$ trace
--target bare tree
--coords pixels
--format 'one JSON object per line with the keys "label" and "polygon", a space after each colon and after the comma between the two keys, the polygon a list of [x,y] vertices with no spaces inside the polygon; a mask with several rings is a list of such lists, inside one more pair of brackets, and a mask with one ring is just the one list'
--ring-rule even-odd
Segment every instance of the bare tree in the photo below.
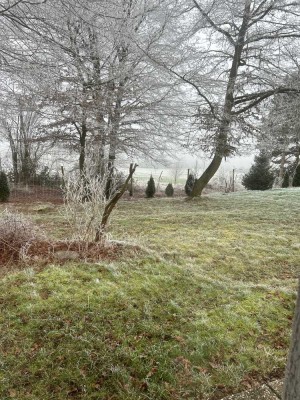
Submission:
{"label": "bare tree", "polygon": [[[300,100],[300,93],[287,93],[275,95],[267,108],[267,114],[263,121],[261,129],[261,133],[258,138],[260,148],[265,147],[272,151],[272,161],[279,166],[279,185],[281,186],[286,169],[291,174],[299,162],[300,150],[300,116],[299,112]],[[298,74],[292,75],[288,77],[287,82],[291,87],[300,88],[299,77],[299,71]]]}
{"label": "bare tree", "polygon": [[300,35],[298,20],[299,16],[299,7],[297,3],[283,0],[240,0],[236,2],[208,0],[204,1],[190,0],[190,2],[167,2],[166,10],[174,17],[169,26],[176,32],[175,46],[164,49],[162,45],[163,56],[157,51],[152,51],[148,56],[157,64],[166,68],[172,77],[191,87],[198,99],[194,95],[190,95],[190,100],[194,101],[197,111],[194,115],[195,124],[201,133],[197,135],[192,145],[201,147],[212,152],[211,162],[195,184],[192,196],[200,196],[203,189],[219,168],[223,159],[234,152],[243,136],[249,136],[253,130],[253,119],[258,106],[275,94],[293,91],[294,89],[285,85],[283,79],[288,67],[289,52],[287,51],[298,39]]}
{"label": "bare tree", "polygon": [[5,71],[10,71],[20,69],[19,62],[28,62],[29,60],[34,61],[36,54],[40,54],[40,43],[36,40],[32,40],[32,34],[34,34],[36,39],[40,35],[39,31],[39,27],[41,19],[38,12],[39,6],[47,2],[47,0],[33,0],[29,1],[25,0],[0,0],[0,70]]}
{"label": "bare tree", "polygon": [[79,151],[79,168],[83,171],[87,154],[94,159],[96,170],[100,173],[105,161],[112,174],[116,158],[119,153],[125,153],[131,156],[143,152],[149,154],[149,147],[159,152],[167,147],[166,142],[162,141],[162,136],[172,131],[171,126],[165,113],[172,88],[165,84],[162,76],[146,57],[139,44],[154,39],[148,37],[147,26],[147,16],[160,2],[153,0],[146,5],[143,1],[118,0],[113,4],[107,1],[96,1],[87,5],[78,1],[68,0],[50,4],[55,9],[48,12],[41,34],[50,49],[49,61],[53,64],[56,60],[57,68],[50,71],[56,76],[55,90],[50,95],[53,107],[54,119],[50,126],[54,133],[60,131],[62,142]]}
{"label": "bare tree", "polygon": [[18,83],[7,80],[5,84],[2,80],[1,89],[2,99],[0,105],[1,114],[0,121],[0,135],[8,141],[10,148],[12,161],[14,182],[17,183],[21,182],[26,184],[35,177],[42,157],[54,144],[53,138],[49,143],[45,135],[45,126],[47,123],[43,110],[43,99],[35,96]]}

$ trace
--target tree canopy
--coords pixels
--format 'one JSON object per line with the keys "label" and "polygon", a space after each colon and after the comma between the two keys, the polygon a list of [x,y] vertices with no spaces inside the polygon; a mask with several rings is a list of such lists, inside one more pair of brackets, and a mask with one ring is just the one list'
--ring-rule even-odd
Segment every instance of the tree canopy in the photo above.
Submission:
{"label": "tree canopy", "polygon": [[[286,76],[298,73],[298,55],[296,51],[300,36],[298,4],[284,0],[240,0],[234,3],[230,1],[164,0],[118,0],[112,3],[107,0],[88,2],[71,0],[23,1],[1,1],[0,13],[2,44],[0,48],[0,69],[5,82],[0,89],[3,99],[25,93],[26,97],[35,99],[34,111],[39,113],[40,125],[37,134],[28,129],[36,147],[38,142],[59,144],[78,155],[78,168],[83,171],[87,162],[94,165],[97,174],[105,163],[113,172],[116,161],[121,154],[131,158],[141,154],[154,159],[178,146],[192,151],[205,150],[211,157],[211,162],[195,184],[191,196],[199,196],[205,186],[218,170],[223,159],[238,152],[244,140],[257,134],[257,119],[261,118],[266,102],[274,96],[279,99],[298,94],[299,86]],[[8,141],[7,126],[10,119],[1,121],[0,132]],[[6,101],[2,101],[1,108],[7,110]]]}

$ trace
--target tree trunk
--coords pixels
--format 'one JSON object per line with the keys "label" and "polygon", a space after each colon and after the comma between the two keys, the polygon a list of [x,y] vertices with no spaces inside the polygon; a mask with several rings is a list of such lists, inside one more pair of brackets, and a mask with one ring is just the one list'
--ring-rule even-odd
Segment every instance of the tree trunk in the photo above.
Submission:
{"label": "tree trunk", "polygon": [[284,150],[281,155],[281,158],[279,172],[278,187],[282,187],[283,179],[284,179],[285,169],[286,154],[285,150]]}
{"label": "tree trunk", "polygon": [[300,156],[300,147],[298,144],[298,147],[296,155],[295,165],[297,166],[299,164]]}
{"label": "tree trunk", "polygon": [[113,190],[113,185],[114,169],[115,157],[109,157],[109,159],[107,167],[108,171],[106,184],[105,191],[106,200],[109,200],[110,196],[111,197]]}
{"label": "tree trunk", "polygon": [[81,175],[84,172],[85,164],[86,143],[87,129],[87,127],[85,121],[83,121],[81,126],[80,139],[80,146],[79,165],[79,169]]}
{"label": "tree trunk", "polygon": [[211,162],[200,178],[196,180],[191,196],[192,197],[201,196],[203,189],[215,174],[218,170],[221,164],[223,157],[227,155],[228,147],[228,136],[232,119],[232,111],[234,104],[234,93],[236,81],[238,75],[238,71],[241,61],[242,52],[244,47],[247,30],[250,17],[251,0],[246,0],[243,15],[243,19],[235,45],[233,58],[228,80],[223,108],[222,118],[221,118],[216,141],[216,147],[214,156]]}
{"label": "tree trunk", "polygon": [[30,180],[31,175],[32,177],[33,172],[31,168],[31,163],[29,146],[28,143],[24,143],[24,152],[22,160],[22,169],[21,173],[22,177],[22,183],[25,183],[23,184],[28,185]]}
{"label": "tree trunk", "polygon": [[96,140],[95,147],[96,155],[95,153],[96,161],[95,159],[96,169],[96,173],[99,177],[103,178],[105,173],[105,148],[106,144],[105,131],[104,125],[105,123],[104,119],[102,115],[98,115],[100,116],[97,116],[98,128],[98,134]]}
{"label": "tree trunk", "polygon": [[116,132],[117,127],[115,125],[114,120],[112,123],[112,127],[109,136],[109,152],[108,156],[107,173],[107,177],[105,193],[107,201],[110,197],[111,197],[113,188],[113,184],[114,172],[116,156],[117,140],[117,130]]}
{"label": "tree trunk", "polygon": [[300,399],[300,281],[299,279],[298,295],[294,317],[292,335],[287,365],[286,369],[282,400],[296,400]]}
{"label": "tree trunk", "polygon": [[17,184],[19,183],[19,178],[18,161],[18,153],[16,151],[12,151],[12,157],[13,171],[14,183]]}
{"label": "tree trunk", "polygon": [[201,196],[203,190],[211,179],[215,174],[218,170],[221,164],[223,156],[219,154],[216,152],[211,162],[200,178],[195,180],[195,182],[191,195],[191,197]]}

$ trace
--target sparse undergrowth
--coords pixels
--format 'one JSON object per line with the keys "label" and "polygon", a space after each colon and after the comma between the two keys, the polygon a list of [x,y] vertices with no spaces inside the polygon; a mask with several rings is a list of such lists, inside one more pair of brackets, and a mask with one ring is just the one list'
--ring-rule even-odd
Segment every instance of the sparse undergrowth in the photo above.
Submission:
{"label": "sparse undergrowth", "polygon": [[[21,400],[110,399],[126,400],[149,399],[218,399],[229,393],[246,389],[258,382],[281,376],[284,370],[295,297],[296,279],[299,272],[299,222],[297,218],[300,202],[300,189],[286,189],[261,193],[249,192],[210,196],[198,200],[187,202],[182,199],[158,199],[149,201],[123,202],[111,227],[114,237],[121,239],[133,238],[153,249],[151,254],[140,253],[133,257],[124,256],[115,260],[104,260],[94,264],[71,262],[63,266],[52,264],[40,271],[33,268],[5,275],[0,282],[1,330],[0,398]],[[57,212],[32,217],[57,238],[65,237],[68,229]]]}
{"label": "sparse undergrowth", "polygon": [[133,256],[135,251],[139,251],[140,247],[116,241],[110,241],[105,238],[97,242],[91,242],[80,240],[60,240],[50,239],[30,220],[23,215],[18,213],[13,213],[6,210],[0,214],[0,270],[5,271],[11,267],[23,269],[28,264],[33,264],[46,265],[51,262],[57,262],[62,264],[70,260],[92,262],[96,262],[104,259],[111,260],[115,260],[121,255]]}

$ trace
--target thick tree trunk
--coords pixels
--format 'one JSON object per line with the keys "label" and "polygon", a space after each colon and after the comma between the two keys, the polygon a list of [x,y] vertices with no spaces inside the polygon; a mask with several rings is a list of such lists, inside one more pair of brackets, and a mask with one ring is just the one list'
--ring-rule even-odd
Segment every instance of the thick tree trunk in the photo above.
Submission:
{"label": "thick tree trunk", "polygon": [[282,400],[300,400],[300,281],[299,279],[298,295],[294,317],[292,335],[291,342],[288,359],[286,370],[284,386]]}
{"label": "thick tree trunk", "polygon": [[215,174],[218,170],[221,164],[223,157],[227,155],[228,147],[228,135],[232,119],[232,111],[234,104],[234,93],[236,81],[240,64],[250,17],[251,0],[246,0],[243,15],[243,21],[240,28],[238,37],[234,47],[234,53],[230,70],[223,108],[223,114],[219,124],[219,133],[217,134],[216,147],[214,156],[211,162],[200,178],[196,180],[191,196],[192,197],[201,196],[203,189]]}
{"label": "thick tree trunk", "polygon": [[215,154],[211,162],[200,178],[195,180],[195,182],[191,195],[191,197],[201,196],[203,190],[211,179],[215,174],[218,170],[221,164],[222,160],[223,157],[221,155]]}

